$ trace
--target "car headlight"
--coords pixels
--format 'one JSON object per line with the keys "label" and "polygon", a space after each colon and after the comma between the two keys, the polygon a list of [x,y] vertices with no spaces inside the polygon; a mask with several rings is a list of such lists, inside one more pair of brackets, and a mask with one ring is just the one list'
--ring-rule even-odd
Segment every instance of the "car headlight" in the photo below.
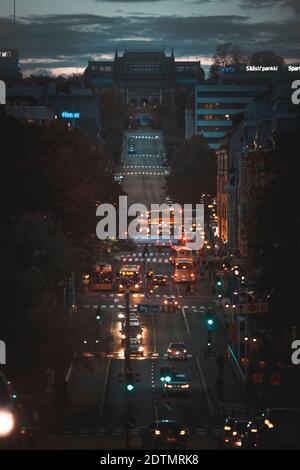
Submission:
{"label": "car headlight", "polygon": [[182,435],[186,435],[186,430],[181,430],[179,434]]}
{"label": "car headlight", "polygon": [[265,419],[264,424],[270,429],[271,429],[275,426],[268,420],[270,419]]}
{"label": "car headlight", "polygon": [[160,430],[158,429],[157,428],[154,432],[154,434],[158,436],[159,435],[161,434]]}
{"label": "car headlight", "polygon": [[135,284],[134,288],[135,286],[135,288],[139,288],[139,284]]}
{"label": "car headlight", "polygon": [[13,413],[6,411],[0,411],[0,437],[5,437],[9,435],[13,430],[15,425],[15,419]]}
{"label": "car headlight", "polygon": [[224,427],[225,432],[226,431],[230,431],[231,429],[231,427],[226,425]]}
{"label": "car headlight", "polygon": [[140,335],[139,333],[137,336],[137,339],[141,339],[142,337],[141,333]]}
{"label": "car headlight", "polygon": [[187,350],[185,349],[182,351],[185,353],[187,353]]}
{"label": "car headlight", "polygon": [[123,285],[121,284],[118,286],[121,288],[123,288]]}

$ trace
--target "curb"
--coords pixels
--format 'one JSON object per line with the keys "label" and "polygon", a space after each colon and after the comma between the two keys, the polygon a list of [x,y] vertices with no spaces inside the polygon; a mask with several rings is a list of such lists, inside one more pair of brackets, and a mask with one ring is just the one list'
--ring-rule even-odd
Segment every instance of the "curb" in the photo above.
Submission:
{"label": "curb", "polygon": [[100,402],[99,407],[98,415],[99,419],[101,419],[103,414],[104,406],[106,398],[107,389],[108,381],[110,373],[111,363],[112,358],[110,357],[109,356],[108,360],[105,373],[105,377],[103,387],[103,393],[102,393]]}
{"label": "curb", "polygon": [[214,406],[208,393],[207,387],[202,368],[201,366],[199,357],[195,357],[195,360],[196,364],[200,379],[200,381],[202,385],[206,400],[208,404],[209,410],[211,415],[214,415]]}

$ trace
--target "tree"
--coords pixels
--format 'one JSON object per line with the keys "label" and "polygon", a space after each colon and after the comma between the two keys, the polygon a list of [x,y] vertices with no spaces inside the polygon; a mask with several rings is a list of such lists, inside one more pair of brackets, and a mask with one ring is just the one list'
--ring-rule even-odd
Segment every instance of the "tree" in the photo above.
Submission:
{"label": "tree", "polygon": [[284,64],[284,60],[282,56],[276,53],[271,50],[261,50],[263,51],[258,51],[252,54],[252,55],[249,60],[249,64],[259,66],[257,65],[268,66],[272,66],[272,65],[276,66],[281,66]]}
{"label": "tree", "polygon": [[295,195],[295,191],[298,185],[298,176],[294,166],[294,153],[299,141],[300,123],[294,130],[276,137],[276,148],[269,156],[269,162],[268,174],[272,176],[266,186],[256,191],[256,196],[249,208],[249,213],[245,228],[247,236],[252,264],[261,267],[261,271],[259,279],[259,285],[262,290],[271,293],[269,325],[274,329],[276,339],[282,338],[289,327],[296,325],[300,328],[299,314],[293,305],[295,296],[298,291],[298,275],[293,273],[295,268],[300,263],[300,225],[298,203],[298,199]]}
{"label": "tree", "polygon": [[220,67],[226,67],[232,65],[238,66],[240,64],[245,63],[247,59],[245,55],[240,47],[236,45],[232,45],[232,43],[224,43],[216,47],[216,51],[213,57],[213,61],[210,70],[209,74],[210,78],[214,78],[218,77],[219,73],[218,72]]}
{"label": "tree", "polygon": [[171,160],[171,172],[167,181],[168,190],[176,202],[185,203],[199,203],[201,199],[202,194],[210,194],[212,197],[216,192],[216,180],[217,162],[215,154],[209,147],[205,138],[200,136],[195,136],[188,140],[185,140],[176,150]]}

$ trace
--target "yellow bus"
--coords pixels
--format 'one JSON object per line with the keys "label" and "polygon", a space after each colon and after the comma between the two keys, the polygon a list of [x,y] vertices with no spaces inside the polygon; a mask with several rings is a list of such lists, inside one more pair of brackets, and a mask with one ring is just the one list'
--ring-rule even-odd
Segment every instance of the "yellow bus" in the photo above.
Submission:
{"label": "yellow bus", "polygon": [[174,245],[171,248],[171,253],[169,258],[169,262],[175,265],[176,262],[182,259],[193,261],[193,256],[192,249],[186,246],[182,246]]}
{"label": "yellow bus", "polygon": [[118,279],[119,285],[119,292],[125,292],[127,286],[131,292],[139,292],[141,288],[142,284],[141,267],[140,265],[123,265],[119,271]]}

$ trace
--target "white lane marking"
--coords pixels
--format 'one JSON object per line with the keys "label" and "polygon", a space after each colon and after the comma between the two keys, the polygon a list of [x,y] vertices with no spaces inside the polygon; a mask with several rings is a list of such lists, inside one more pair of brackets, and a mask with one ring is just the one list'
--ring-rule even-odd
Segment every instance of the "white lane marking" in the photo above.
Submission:
{"label": "white lane marking", "polygon": [[190,333],[190,330],[186,315],[184,308],[183,306],[182,308],[182,313],[183,317],[186,327],[187,333]]}
{"label": "white lane marking", "polygon": [[154,320],[154,316],[152,313],[151,318],[152,323],[153,337],[153,345],[154,353],[158,352],[157,351],[157,340],[155,326]]}

